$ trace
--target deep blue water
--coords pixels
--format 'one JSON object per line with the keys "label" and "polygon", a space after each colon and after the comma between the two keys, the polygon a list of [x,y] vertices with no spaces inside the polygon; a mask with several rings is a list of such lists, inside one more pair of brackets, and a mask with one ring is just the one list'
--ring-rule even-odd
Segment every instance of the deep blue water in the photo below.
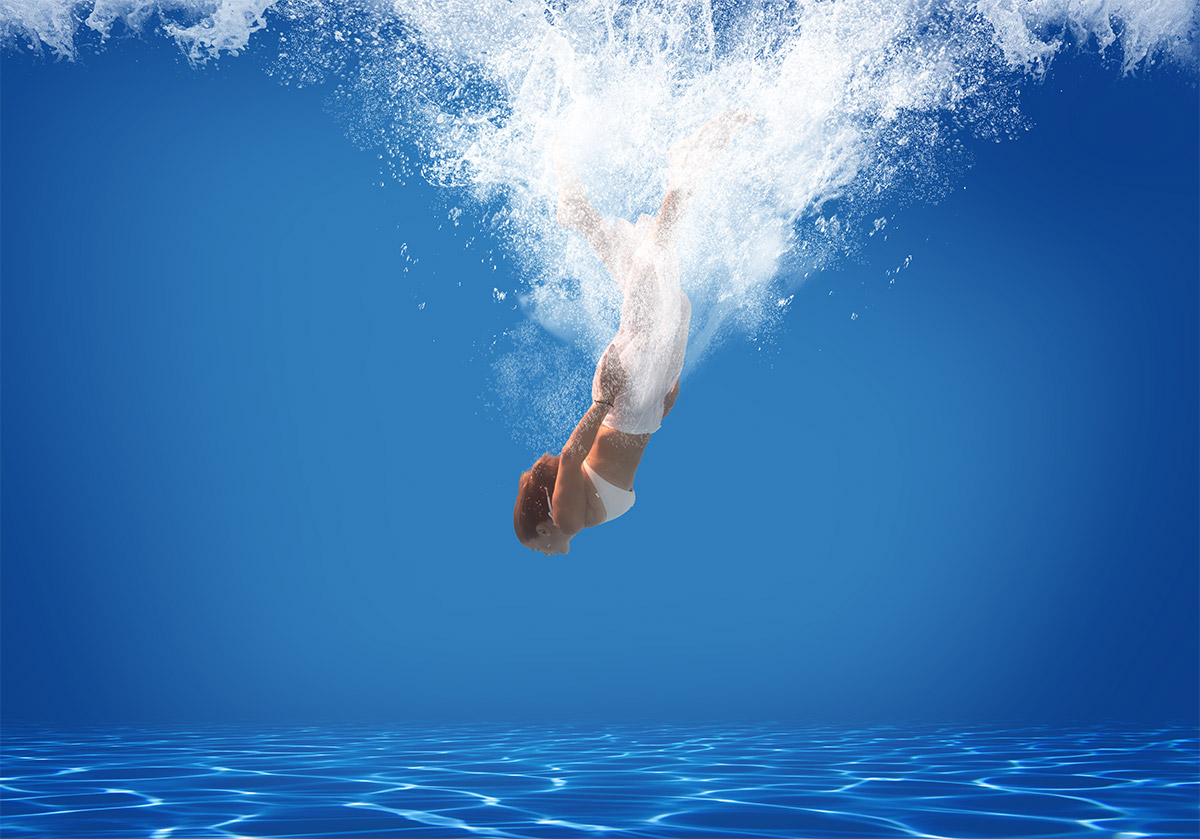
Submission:
{"label": "deep blue water", "polygon": [[755,725],[387,726],[302,727],[218,725],[190,728],[112,726],[70,729],[11,725],[5,731],[3,830],[5,836],[185,839],[216,837],[424,836],[581,837],[900,837],[1107,837],[1197,837],[1197,731],[1194,727],[888,725],[859,728]]}

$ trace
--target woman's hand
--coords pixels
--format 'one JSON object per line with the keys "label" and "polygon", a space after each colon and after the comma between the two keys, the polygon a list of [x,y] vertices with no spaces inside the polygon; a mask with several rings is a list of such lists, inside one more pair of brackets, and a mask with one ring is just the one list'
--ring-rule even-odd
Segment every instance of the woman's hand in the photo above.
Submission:
{"label": "woman's hand", "polygon": [[672,409],[678,396],[680,388],[680,381],[678,378],[673,387],[664,398],[664,403],[663,418],[665,419]]}
{"label": "woman's hand", "polygon": [[594,383],[592,396],[594,401],[603,402],[612,405],[617,397],[627,388],[627,375],[619,360],[617,351],[610,345],[599,363],[598,367],[600,372]]}
{"label": "woman's hand", "polygon": [[561,141],[556,141],[553,150],[559,193],[557,220],[560,225],[571,228],[581,229],[581,224],[586,224],[591,207],[582,180],[572,164]]}

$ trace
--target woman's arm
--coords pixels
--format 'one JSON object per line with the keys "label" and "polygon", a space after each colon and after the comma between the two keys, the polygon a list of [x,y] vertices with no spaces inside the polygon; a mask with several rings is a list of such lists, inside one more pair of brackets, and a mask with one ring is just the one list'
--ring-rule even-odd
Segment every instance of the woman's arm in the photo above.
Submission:
{"label": "woman's arm", "polygon": [[582,467],[595,442],[600,427],[611,409],[613,402],[626,387],[626,375],[611,345],[599,363],[600,375],[593,389],[593,403],[578,424],[560,453],[559,466],[552,503],[555,519],[560,529],[569,535],[573,535],[583,529],[586,512],[586,501]]}
{"label": "woman's arm", "polygon": [[613,261],[616,247],[616,233],[591,204],[581,179],[561,147],[557,147],[554,152],[559,185],[559,199],[557,219],[560,225],[575,229],[582,233],[610,271],[614,271]]}
{"label": "woman's arm", "polygon": [[671,242],[690,203],[695,189],[708,175],[719,156],[745,126],[758,120],[750,110],[725,112],[711,119],[692,136],[671,146],[669,154],[671,173],[668,189],[657,217],[660,241]]}
{"label": "woman's arm", "polygon": [[596,439],[599,429],[610,410],[610,406],[600,402],[594,402],[577,425],[560,455],[558,472],[552,501],[555,520],[559,528],[568,535],[573,535],[583,529],[586,513],[586,500],[582,466]]}

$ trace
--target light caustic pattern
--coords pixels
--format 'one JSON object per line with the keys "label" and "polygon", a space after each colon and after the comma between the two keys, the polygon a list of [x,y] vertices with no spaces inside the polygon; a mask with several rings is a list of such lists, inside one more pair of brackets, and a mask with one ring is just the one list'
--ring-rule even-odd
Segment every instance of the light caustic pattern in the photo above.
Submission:
{"label": "light caustic pattern", "polygon": [[[418,173],[454,190],[505,246],[520,268],[518,298],[536,326],[512,331],[516,350],[497,364],[501,394],[541,408],[534,425],[552,429],[573,420],[575,399],[591,377],[590,365],[615,332],[619,291],[582,238],[557,226],[554,211],[557,189],[551,150],[560,141],[581,173],[593,203],[609,219],[655,212],[667,183],[667,148],[723,109],[750,108],[760,120],[737,139],[700,191],[678,239],[681,274],[693,308],[687,370],[730,333],[769,334],[805,276],[850,254],[897,205],[942,196],[963,164],[963,138],[1008,136],[1021,127],[1017,91],[1068,43],[1104,51],[1125,72],[1168,60],[1191,67],[1196,59],[1198,7],[1194,0],[621,0],[401,0],[397,2],[302,0],[0,0],[0,30],[6,42],[69,55],[117,30],[157,31],[176,40],[193,63],[244,50],[269,37],[271,72],[289,83],[334,82],[334,103],[363,142],[384,147],[400,178]],[[492,294],[495,276],[482,271],[479,293]]]}
{"label": "light caustic pattern", "polygon": [[609,836],[645,839],[797,839],[801,837],[893,837],[1026,839],[1196,837],[1196,729],[1192,727],[893,725],[846,729],[827,726],[795,728],[767,724],[731,726],[414,726],[252,727],[225,725],[186,729],[115,727],[86,729],[6,728],[3,793],[3,832],[14,837],[193,839],[355,837],[502,837],[532,839]]}

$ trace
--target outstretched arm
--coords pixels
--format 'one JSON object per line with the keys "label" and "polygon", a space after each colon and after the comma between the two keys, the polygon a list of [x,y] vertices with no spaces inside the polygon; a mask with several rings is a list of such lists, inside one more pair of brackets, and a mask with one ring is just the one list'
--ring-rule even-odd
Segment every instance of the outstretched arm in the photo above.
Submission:
{"label": "outstretched arm", "polygon": [[572,536],[583,528],[586,511],[586,502],[582,466],[595,442],[600,427],[611,409],[613,402],[626,387],[626,374],[621,366],[615,350],[610,346],[598,364],[599,376],[593,387],[593,403],[580,421],[560,454],[559,467],[552,504],[555,519],[560,529]]}
{"label": "outstretched arm", "polygon": [[607,224],[590,202],[580,176],[571,164],[562,147],[558,145],[555,149],[555,162],[559,185],[559,199],[557,219],[560,225],[576,229],[583,234],[609,270],[613,270],[612,260],[615,251],[616,235],[612,227]]}
{"label": "outstretched arm", "polygon": [[600,427],[610,408],[607,404],[594,402],[577,425],[569,440],[560,453],[559,465],[552,502],[555,520],[559,528],[570,537],[584,528],[586,513],[586,500],[582,466],[594,443]]}
{"label": "outstretched arm", "polygon": [[706,178],[720,155],[747,124],[757,121],[757,117],[749,110],[730,110],[712,118],[692,136],[672,145],[669,152],[671,172],[670,183],[658,216],[659,238],[667,243],[672,240],[689,205],[696,186]]}

